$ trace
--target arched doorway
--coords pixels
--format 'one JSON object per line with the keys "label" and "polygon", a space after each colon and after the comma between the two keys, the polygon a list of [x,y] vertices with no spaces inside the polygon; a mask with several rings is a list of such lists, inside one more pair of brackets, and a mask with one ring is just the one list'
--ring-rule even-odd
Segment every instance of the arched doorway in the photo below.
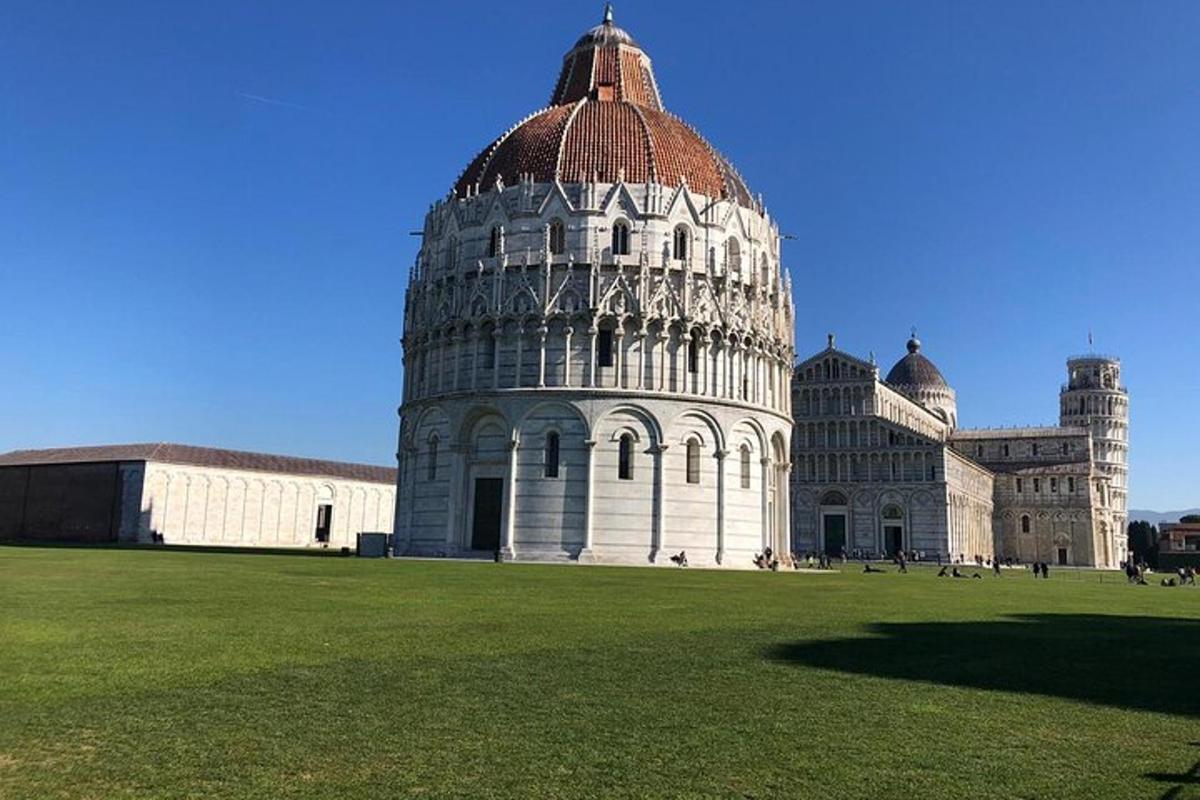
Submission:
{"label": "arched doorway", "polygon": [[881,510],[881,524],[883,536],[884,552],[891,557],[905,550],[904,522],[902,509],[896,505],[888,505]]}
{"label": "arched doorway", "polygon": [[829,491],[822,496],[820,506],[820,538],[821,550],[831,556],[841,556],[845,551],[847,546],[848,516],[848,503],[845,495],[837,491]]}

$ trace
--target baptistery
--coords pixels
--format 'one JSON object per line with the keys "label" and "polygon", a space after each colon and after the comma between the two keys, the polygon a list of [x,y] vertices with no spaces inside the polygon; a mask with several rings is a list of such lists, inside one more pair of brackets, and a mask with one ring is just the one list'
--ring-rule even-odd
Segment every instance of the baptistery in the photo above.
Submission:
{"label": "baptistery", "polygon": [[547,106],[525,117],[485,146],[426,215],[421,246],[406,290],[403,343],[404,379],[398,454],[399,471],[394,543],[398,554],[669,564],[685,552],[688,564],[750,566],[755,552],[789,550],[788,480],[794,312],[777,225],[728,160],[664,104],[649,56],[629,33],[615,25],[610,6],[599,25],[585,32],[567,52]]}

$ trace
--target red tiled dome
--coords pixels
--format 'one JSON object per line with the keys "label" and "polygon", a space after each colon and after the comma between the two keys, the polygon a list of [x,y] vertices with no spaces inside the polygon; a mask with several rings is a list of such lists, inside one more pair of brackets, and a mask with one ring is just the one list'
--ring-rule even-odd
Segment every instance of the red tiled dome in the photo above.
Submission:
{"label": "red tiled dome", "polygon": [[566,56],[549,108],[530,116],[493,142],[473,160],[456,183],[455,194],[460,197],[493,187],[498,179],[511,186],[527,174],[536,182],[579,182],[583,181],[644,183],[652,181],[669,186],[687,185],[692,190],[713,198],[727,198],[748,206],[753,205],[749,189],[734,169],[695,130],[663,108],[649,60],[627,33],[612,24],[611,9],[607,9],[603,24],[587,32]]}

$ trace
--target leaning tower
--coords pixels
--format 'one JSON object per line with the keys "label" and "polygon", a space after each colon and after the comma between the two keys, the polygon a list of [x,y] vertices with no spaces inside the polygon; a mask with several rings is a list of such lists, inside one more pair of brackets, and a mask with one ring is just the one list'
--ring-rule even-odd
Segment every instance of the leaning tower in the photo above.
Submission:
{"label": "leaning tower", "polygon": [[1087,427],[1091,434],[1094,459],[1098,473],[1109,478],[1109,496],[1101,499],[1111,518],[1110,543],[1115,562],[1124,559],[1126,549],[1124,533],[1127,521],[1128,454],[1129,409],[1127,391],[1121,383],[1121,363],[1118,357],[1093,354],[1068,358],[1068,383],[1063,386],[1060,396],[1060,419],[1062,426]]}

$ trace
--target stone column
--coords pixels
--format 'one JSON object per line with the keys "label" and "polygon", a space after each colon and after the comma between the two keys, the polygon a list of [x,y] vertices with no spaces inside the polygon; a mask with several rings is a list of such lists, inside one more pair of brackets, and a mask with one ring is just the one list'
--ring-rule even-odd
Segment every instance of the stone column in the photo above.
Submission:
{"label": "stone column", "polygon": [[715,559],[718,564],[723,563],[724,558],[726,534],[725,529],[726,503],[726,458],[730,450],[718,450],[715,454],[717,462],[717,542]]}
{"label": "stone column", "polygon": [[573,322],[568,320],[565,330],[565,346],[564,369],[564,376],[563,385],[569,387],[571,383],[572,338],[573,336]]}
{"label": "stone column", "polygon": [[517,439],[515,437],[508,443],[509,451],[509,460],[506,478],[506,507],[503,524],[499,556],[501,561],[512,561],[515,557],[515,550],[514,546],[517,488],[518,453],[519,447]]}
{"label": "stone column", "polygon": [[[777,538],[784,546],[784,552],[790,553],[792,549],[792,541],[790,515],[791,507],[790,484],[791,462],[781,465],[780,476],[776,494],[777,505],[783,506],[779,511],[783,530],[779,532]],[[784,487],[788,491],[781,491]],[[850,498],[851,503],[854,498]]]}
{"label": "stone column", "polygon": [[598,330],[594,324],[588,329],[589,343],[589,368],[587,386],[590,388],[596,386],[597,352],[597,338]]}
{"label": "stone column", "polygon": [[460,499],[463,495],[462,488],[465,484],[463,473],[465,461],[462,447],[456,444],[452,444],[448,447],[449,463],[449,505],[447,509],[445,543],[447,553],[452,555],[462,549],[462,543],[458,534],[461,529],[459,517],[462,510],[462,503]]}
{"label": "stone column", "polygon": [[492,341],[491,345],[493,349],[492,364],[492,389],[499,389],[499,379],[501,368],[501,340],[503,335],[502,326],[498,323],[492,333]]}
{"label": "stone column", "polygon": [[585,507],[585,536],[583,548],[579,554],[578,559],[579,563],[594,563],[595,559],[593,551],[594,543],[594,535],[595,477],[595,452],[596,440],[588,439],[583,442],[585,446],[586,480]]}
{"label": "stone column", "polygon": [[711,352],[710,349],[712,342],[711,336],[706,332],[701,339],[698,357],[700,361],[699,377],[701,382],[701,386],[700,395],[709,395],[709,365]]}
{"label": "stone column", "polygon": [[655,459],[654,490],[654,528],[651,545],[650,562],[657,563],[658,555],[662,553],[665,546],[665,529],[664,525],[665,515],[664,479],[665,475],[665,454],[669,446],[664,443],[652,448],[651,452]]}
{"label": "stone column", "polygon": [[770,472],[771,459],[765,456],[760,459],[762,480],[761,504],[761,513],[762,525],[761,538],[764,548],[772,546],[770,533],[773,526],[769,517],[769,494],[771,490]]}
{"label": "stone column", "polygon": [[666,356],[666,346],[667,338],[660,329],[655,335],[654,343],[654,347],[658,354],[656,362],[658,366],[656,373],[656,381],[658,391],[664,391],[666,386],[665,382],[667,369]]}
{"label": "stone column", "polygon": [[642,329],[635,334],[638,348],[638,359],[636,389],[641,390],[645,389],[645,350],[647,339],[646,331]]}
{"label": "stone column", "polygon": [[623,322],[621,327],[615,329],[613,333],[613,357],[614,371],[613,388],[623,388],[624,382],[624,352],[623,341],[624,337]]}
{"label": "stone column", "polygon": [[514,375],[513,387],[520,388],[522,383],[523,351],[524,349],[524,339],[525,331],[523,321],[518,326],[516,332],[515,374]]}
{"label": "stone column", "polygon": [[537,333],[539,338],[539,370],[538,387],[541,388],[545,387],[546,352],[546,344],[548,329],[544,324],[537,329]]}

